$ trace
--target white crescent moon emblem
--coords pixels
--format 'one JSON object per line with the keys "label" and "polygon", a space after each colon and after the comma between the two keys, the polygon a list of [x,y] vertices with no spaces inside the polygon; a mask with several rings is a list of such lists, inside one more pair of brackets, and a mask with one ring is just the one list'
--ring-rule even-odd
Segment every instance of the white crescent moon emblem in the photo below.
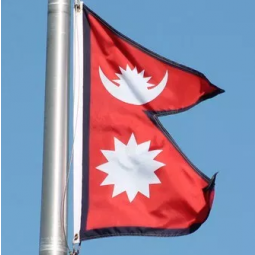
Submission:
{"label": "white crescent moon emblem", "polygon": [[[100,78],[104,86],[109,93],[116,98],[121,101],[129,104],[138,105],[142,105],[147,103],[153,100],[160,95],[160,94],[164,89],[167,83],[168,77],[168,71],[166,71],[165,75],[161,82],[156,86],[153,85],[147,82],[150,78],[143,77],[144,72],[138,73],[136,68],[132,70],[127,66],[127,70],[120,68],[122,74],[115,74],[121,79],[113,81],[119,84],[119,86],[115,84],[105,76],[105,75],[99,66],[99,72]],[[153,86],[153,88],[148,89],[148,88]]]}

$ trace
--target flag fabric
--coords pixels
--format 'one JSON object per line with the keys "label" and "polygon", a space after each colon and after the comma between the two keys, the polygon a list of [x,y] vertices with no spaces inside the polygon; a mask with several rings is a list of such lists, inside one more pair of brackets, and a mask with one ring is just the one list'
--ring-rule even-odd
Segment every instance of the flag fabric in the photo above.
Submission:
{"label": "flag fabric", "polygon": [[215,176],[209,178],[191,163],[159,121],[158,117],[183,112],[203,101],[219,94],[224,91],[212,84],[202,73],[164,58],[140,45],[117,31],[84,5],[82,9],[75,12],[74,37],[74,183],[74,243],[89,239],[102,237],[128,235],[161,236],[176,236],[188,234],[197,230],[205,221],[209,214],[213,203]]}

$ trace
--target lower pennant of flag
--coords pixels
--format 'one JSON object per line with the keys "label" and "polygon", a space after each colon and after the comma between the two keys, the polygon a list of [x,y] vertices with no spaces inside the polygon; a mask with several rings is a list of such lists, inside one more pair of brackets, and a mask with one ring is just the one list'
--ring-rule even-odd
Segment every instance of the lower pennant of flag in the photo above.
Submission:
{"label": "lower pennant of flag", "polygon": [[78,243],[83,240],[111,236],[129,235],[158,236],[176,236],[190,234],[197,230],[208,218],[212,206],[214,195],[215,175],[210,179],[191,163],[159,121],[158,116],[175,114],[185,111],[201,102],[225,92],[211,83],[202,73],[174,62],[158,55],[140,45],[118,32],[83,4],[83,9],[75,13],[74,32],[74,180],[74,243]]}

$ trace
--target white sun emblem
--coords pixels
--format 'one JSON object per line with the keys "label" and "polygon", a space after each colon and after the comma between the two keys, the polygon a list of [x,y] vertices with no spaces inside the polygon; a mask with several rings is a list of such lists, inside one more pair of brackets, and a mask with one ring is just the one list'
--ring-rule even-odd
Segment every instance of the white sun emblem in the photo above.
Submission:
{"label": "white sun emblem", "polygon": [[127,65],[126,71],[120,67],[121,74],[116,73],[116,76],[120,79],[116,80],[112,80],[116,83],[114,83],[106,77],[100,66],[99,71],[100,78],[104,86],[111,95],[123,102],[135,105],[142,105],[147,103],[155,99],[164,89],[167,83],[168,77],[168,71],[166,71],[165,75],[160,83],[156,85],[149,83],[150,77],[144,77],[144,70],[138,73],[136,66],[133,70]]}
{"label": "white sun emblem", "polygon": [[114,138],[115,150],[100,150],[109,162],[98,166],[97,169],[104,172],[109,174],[101,184],[101,186],[106,185],[114,185],[112,197],[116,196],[123,192],[126,192],[129,200],[131,203],[133,201],[137,194],[139,192],[149,198],[150,197],[149,184],[157,184],[161,183],[159,179],[154,172],[165,164],[153,159],[163,150],[155,150],[149,151],[150,141],[145,142],[140,144],[137,144],[134,134],[132,134],[126,146],[125,144],[124,144],[116,138]]}

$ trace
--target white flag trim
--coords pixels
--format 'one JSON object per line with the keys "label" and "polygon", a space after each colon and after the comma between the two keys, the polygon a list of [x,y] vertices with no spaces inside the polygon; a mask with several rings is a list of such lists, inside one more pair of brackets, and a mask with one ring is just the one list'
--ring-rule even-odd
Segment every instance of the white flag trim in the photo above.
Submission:
{"label": "white flag trim", "polygon": [[83,58],[80,56],[83,56],[83,12],[82,7],[79,12],[74,10],[74,20],[73,53],[73,96],[74,100],[73,117],[73,140],[74,138],[73,156],[73,208],[74,226],[73,228],[74,232],[73,243],[79,243],[80,241],[81,214],[82,198],[82,161],[83,157],[82,153],[83,149],[83,129],[82,131],[83,123]]}

